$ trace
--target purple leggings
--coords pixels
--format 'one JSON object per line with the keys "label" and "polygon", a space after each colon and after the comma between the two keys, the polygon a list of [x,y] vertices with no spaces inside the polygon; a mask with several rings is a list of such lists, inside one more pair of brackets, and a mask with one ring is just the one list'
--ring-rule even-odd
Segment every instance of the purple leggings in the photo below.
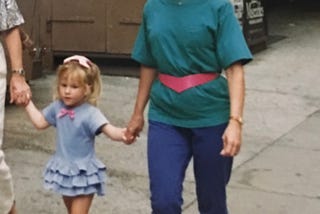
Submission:
{"label": "purple leggings", "polygon": [[183,184],[186,169],[192,157],[193,158],[195,181],[199,212],[202,214],[227,214],[226,191],[226,186],[229,180],[231,174],[233,158],[224,157],[219,154],[223,146],[222,136],[227,124],[220,125],[202,128],[184,128],[153,121],[149,121],[148,142],[148,161],[150,185],[152,214],[181,214]]}

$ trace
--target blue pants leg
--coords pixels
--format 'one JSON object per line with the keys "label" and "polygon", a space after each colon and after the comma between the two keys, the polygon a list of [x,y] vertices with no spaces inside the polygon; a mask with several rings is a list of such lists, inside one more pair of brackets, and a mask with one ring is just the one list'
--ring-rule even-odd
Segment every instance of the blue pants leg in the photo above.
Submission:
{"label": "blue pants leg", "polygon": [[222,150],[223,143],[221,138],[226,126],[225,124],[218,126],[203,128],[192,129],[193,133],[192,148],[193,153],[194,169],[196,184],[196,188],[198,203],[198,207],[201,214],[227,214],[226,187],[231,174],[233,158],[227,158],[220,155],[220,151]]}
{"label": "blue pants leg", "polygon": [[224,158],[219,154],[222,148],[221,137],[226,125],[204,128],[191,129],[172,126],[157,122],[149,121],[148,144],[148,161],[151,197],[152,214],[180,214],[183,201],[182,197],[183,183],[186,169],[191,158],[194,157],[194,166],[199,210],[201,214],[227,214],[225,187],[230,175],[232,164],[232,158]]}
{"label": "blue pants leg", "polygon": [[191,148],[190,137],[186,136],[186,134],[180,134],[184,130],[178,128],[157,122],[149,121],[148,144],[148,161],[151,197],[152,214],[181,214],[181,206],[183,202],[182,196],[183,182],[185,176],[185,172],[192,155]]}

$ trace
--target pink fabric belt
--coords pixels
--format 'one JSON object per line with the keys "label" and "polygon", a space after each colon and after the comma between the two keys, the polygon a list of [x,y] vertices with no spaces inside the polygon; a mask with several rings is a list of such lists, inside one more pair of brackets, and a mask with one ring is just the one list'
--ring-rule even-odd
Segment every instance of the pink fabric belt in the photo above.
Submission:
{"label": "pink fabric belt", "polygon": [[193,74],[181,77],[176,77],[171,75],[159,73],[158,79],[159,77],[160,82],[169,88],[177,92],[178,93],[180,93],[190,88],[200,85],[204,84],[217,78],[220,74],[218,73],[203,73]]}

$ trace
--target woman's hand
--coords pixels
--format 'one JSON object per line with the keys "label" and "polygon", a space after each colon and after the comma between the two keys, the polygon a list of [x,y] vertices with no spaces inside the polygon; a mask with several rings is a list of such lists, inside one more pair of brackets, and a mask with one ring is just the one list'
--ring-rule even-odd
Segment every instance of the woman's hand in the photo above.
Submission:
{"label": "woman's hand", "polygon": [[26,106],[31,98],[32,97],[32,93],[29,86],[26,82],[24,77],[18,74],[12,74],[12,76],[10,82],[10,103],[14,103],[18,105]]}
{"label": "woman's hand", "polygon": [[134,141],[135,143],[136,138],[139,137],[140,133],[143,129],[144,123],[144,119],[143,115],[136,115],[134,114],[131,119],[127,126],[126,133],[125,131],[125,135],[127,142],[127,144],[132,144]]}
{"label": "woman's hand", "polygon": [[236,121],[232,120],[230,120],[228,125],[222,137],[223,141],[223,148],[220,154],[223,156],[229,157],[233,157],[237,155],[239,152],[241,147],[242,141],[242,125]]}

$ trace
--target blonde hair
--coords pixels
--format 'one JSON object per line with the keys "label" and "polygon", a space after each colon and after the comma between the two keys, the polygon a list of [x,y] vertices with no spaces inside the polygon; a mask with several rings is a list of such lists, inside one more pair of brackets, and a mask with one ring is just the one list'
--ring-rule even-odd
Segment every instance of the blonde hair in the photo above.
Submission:
{"label": "blonde hair", "polygon": [[85,96],[85,101],[93,105],[97,106],[99,97],[100,97],[102,84],[101,85],[101,81],[100,70],[98,66],[90,61],[89,67],[88,68],[83,66],[78,62],[74,60],[64,63],[57,68],[57,72],[56,81],[54,92],[54,99],[61,99],[59,92],[59,87],[61,79],[65,77],[69,78],[70,77],[80,82],[78,83],[85,88],[85,87],[89,86],[89,91],[86,97]]}

